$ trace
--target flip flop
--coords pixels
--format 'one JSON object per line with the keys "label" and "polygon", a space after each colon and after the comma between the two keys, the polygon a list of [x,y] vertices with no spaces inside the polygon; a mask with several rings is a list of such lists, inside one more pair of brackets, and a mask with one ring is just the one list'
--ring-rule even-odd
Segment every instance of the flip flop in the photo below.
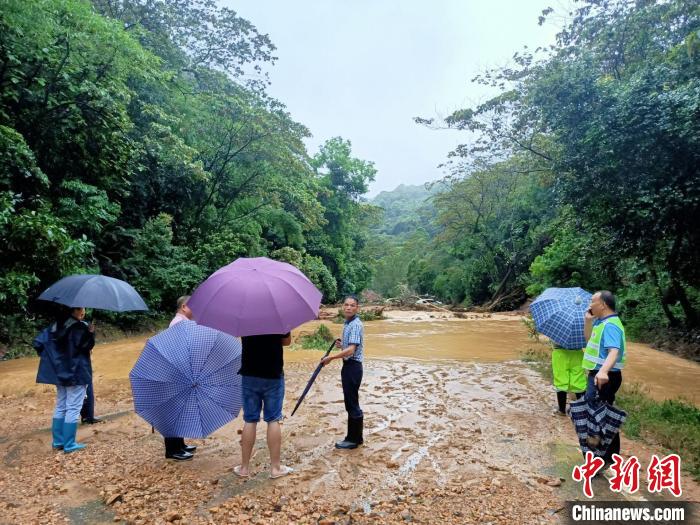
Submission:
{"label": "flip flop", "polygon": [[275,475],[270,474],[270,479],[275,479],[286,476],[295,471],[292,467],[284,466],[283,465],[282,470],[279,474]]}
{"label": "flip flop", "polygon": [[249,478],[250,476],[250,474],[246,474],[244,475],[240,473],[241,464],[236,466],[234,466],[233,470],[234,474],[241,478]]}

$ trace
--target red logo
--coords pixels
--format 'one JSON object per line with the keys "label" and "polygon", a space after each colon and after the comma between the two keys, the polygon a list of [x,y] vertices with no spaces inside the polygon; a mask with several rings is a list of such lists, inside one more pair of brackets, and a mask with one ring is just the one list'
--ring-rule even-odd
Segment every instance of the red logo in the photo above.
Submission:
{"label": "red logo", "polygon": [[588,498],[592,498],[594,496],[592,488],[591,480],[604,465],[604,459],[597,457],[596,458],[592,452],[588,451],[585,456],[585,463],[581,466],[575,466],[572,473],[572,476],[575,481],[579,482],[583,480],[584,482],[583,492]]}
{"label": "red logo", "polygon": [[660,460],[657,455],[653,455],[647,471],[648,479],[648,488],[649,492],[660,492],[664,489],[668,489],[670,493],[679,498],[682,494],[680,474],[681,460],[679,455],[675,454],[671,454]]}
{"label": "red logo", "polygon": [[613,476],[609,481],[611,491],[620,493],[625,487],[628,492],[633,493],[639,490],[640,483],[639,476],[641,466],[637,458],[633,456],[626,461],[618,454],[612,454],[614,462],[611,466]]}
{"label": "red logo", "polygon": [[[665,489],[676,497],[680,497],[682,493],[680,472],[681,468],[681,457],[676,454],[671,454],[661,459],[656,455],[652,455],[650,463],[647,469],[648,491],[659,493]],[[613,463],[610,468],[612,476],[609,481],[610,491],[619,493],[624,490],[630,493],[636,493],[640,487],[640,476],[641,464],[635,455],[630,457],[625,461],[619,454],[613,454]],[[583,491],[584,495],[589,498],[593,498],[592,480],[605,464],[603,459],[595,456],[592,452],[588,451],[585,456],[585,461],[583,465],[573,467],[572,477],[574,481],[584,482]]]}

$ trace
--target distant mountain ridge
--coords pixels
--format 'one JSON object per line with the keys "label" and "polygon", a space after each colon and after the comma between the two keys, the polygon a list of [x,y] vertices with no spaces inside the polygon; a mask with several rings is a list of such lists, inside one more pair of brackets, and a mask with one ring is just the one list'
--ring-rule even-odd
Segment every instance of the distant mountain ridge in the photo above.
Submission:
{"label": "distant mountain ridge", "polygon": [[431,220],[435,214],[435,210],[430,198],[442,190],[442,185],[438,183],[428,188],[424,185],[409,185],[401,184],[392,191],[382,191],[377,196],[370,200],[371,204],[383,208],[384,212],[383,220],[375,230],[376,232],[394,236],[401,236],[409,233],[419,228],[429,228]]}

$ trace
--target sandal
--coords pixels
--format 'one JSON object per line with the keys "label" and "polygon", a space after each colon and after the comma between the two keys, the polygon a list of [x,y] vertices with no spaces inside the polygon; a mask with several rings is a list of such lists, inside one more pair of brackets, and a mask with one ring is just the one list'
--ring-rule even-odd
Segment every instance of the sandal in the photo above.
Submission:
{"label": "sandal", "polygon": [[295,471],[294,470],[293,468],[286,466],[282,466],[281,472],[275,475],[270,474],[270,479],[276,479],[290,474]]}
{"label": "sandal", "polygon": [[240,473],[241,465],[236,465],[238,466],[234,466],[233,470],[234,474],[241,478],[249,478],[250,476],[250,474],[242,474]]}

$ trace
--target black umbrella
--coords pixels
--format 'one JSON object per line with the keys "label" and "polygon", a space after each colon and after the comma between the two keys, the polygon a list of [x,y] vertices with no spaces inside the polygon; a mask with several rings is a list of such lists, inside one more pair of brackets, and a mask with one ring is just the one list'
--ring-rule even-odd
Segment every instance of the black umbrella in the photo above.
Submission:
{"label": "black umbrella", "polygon": [[[291,415],[292,417],[296,411],[309,391],[313,383],[323,367],[323,363],[319,363],[319,364],[313,373],[304,390],[296,404]],[[335,345],[336,340],[334,340],[326,352],[323,358],[328,356]]]}
{"label": "black umbrella", "polygon": [[149,310],[144,301],[132,286],[124,281],[106,276],[90,274],[80,274],[66,277],[53,284],[39,296],[40,300],[50,301],[72,307],[81,307],[114,311],[119,312],[141,310]]}

